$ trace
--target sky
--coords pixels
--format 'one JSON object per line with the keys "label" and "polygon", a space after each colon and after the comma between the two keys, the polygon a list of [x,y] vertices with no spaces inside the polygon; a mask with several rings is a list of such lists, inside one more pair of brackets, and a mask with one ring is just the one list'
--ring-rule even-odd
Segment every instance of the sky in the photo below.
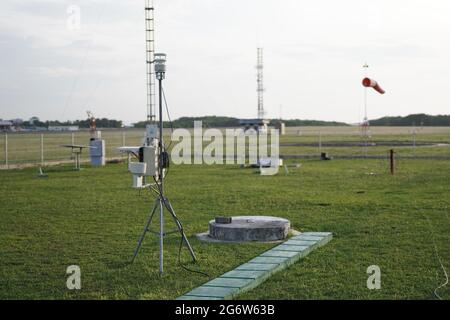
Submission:
{"label": "sky", "polygon": [[[167,73],[164,86],[171,117],[212,115],[253,118],[257,115],[256,72],[256,47],[264,47],[264,106],[269,118],[334,120],[356,124],[363,117],[364,91],[361,82],[366,73],[362,67],[366,61],[370,67],[367,74],[379,82],[386,91],[385,96],[372,91],[368,91],[368,116],[372,119],[388,115],[393,116],[415,113],[449,114],[450,35],[450,2],[446,0],[373,1],[351,0],[155,0],[156,51],[167,53]],[[146,120],[144,0],[1,0],[0,5],[0,119],[39,117],[43,119],[73,120],[86,118],[86,110],[90,110],[97,116],[123,120],[126,124]]]}

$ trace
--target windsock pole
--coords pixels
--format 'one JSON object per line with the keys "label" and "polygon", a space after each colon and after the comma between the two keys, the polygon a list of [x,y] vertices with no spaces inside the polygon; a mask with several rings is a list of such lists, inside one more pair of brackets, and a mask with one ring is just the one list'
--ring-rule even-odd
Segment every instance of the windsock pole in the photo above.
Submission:
{"label": "windsock pole", "polygon": [[[369,129],[369,125],[367,107],[367,87],[364,87],[364,118],[362,124],[362,133],[364,141],[363,151],[364,155],[364,157],[367,157],[368,153],[368,149]],[[367,77],[368,70],[369,66],[366,62],[363,67],[365,71],[365,77]]]}
{"label": "windsock pole", "polygon": [[[385,92],[378,83],[374,80],[366,76],[363,80],[362,84],[365,88],[365,116],[363,126],[363,134],[365,137],[365,152],[364,150],[365,157],[367,157],[368,145],[368,140],[370,137],[370,126],[367,113],[367,88],[372,88],[376,91],[381,94],[385,94]],[[369,66],[368,67],[367,63],[363,66],[366,70],[366,74]]]}

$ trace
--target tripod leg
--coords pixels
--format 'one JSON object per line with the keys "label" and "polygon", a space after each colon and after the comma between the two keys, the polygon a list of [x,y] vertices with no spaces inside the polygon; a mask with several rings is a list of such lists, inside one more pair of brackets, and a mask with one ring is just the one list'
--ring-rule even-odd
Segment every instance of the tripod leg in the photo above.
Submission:
{"label": "tripod leg", "polygon": [[161,199],[159,199],[160,213],[160,268],[159,266],[160,275],[164,274],[163,273],[163,267],[164,263],[163,259],[163,254],[164,234],[164,207]]}
{"label": "tripod leg", "polygon": [[170,213],[176,224],[182,236],[183,241],[187,247],[194,262],[198,261],[193,250],[187,238],[179,221],[172,206],[170,202],[167,198],[165,198],[164,203],[166,207]]}
{"label": "tripod leg", "polygon": [[132,263],[133,263],[137,255],[140,248],[145,237],[145,235],[148,230],[152,220],[157,207],[161,205],[159,199],[157,199],[152,210],[148,220],[146,224],[139,240],[132,259],[131,262]]}

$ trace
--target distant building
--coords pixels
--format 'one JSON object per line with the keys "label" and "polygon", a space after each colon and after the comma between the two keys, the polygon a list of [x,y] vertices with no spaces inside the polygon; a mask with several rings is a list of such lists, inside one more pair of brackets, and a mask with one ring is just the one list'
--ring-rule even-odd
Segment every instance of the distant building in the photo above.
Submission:
{"label": "distant building", "polygon": [[60,132],[65,131],[71,131],[69,132],[77,131],[79,130],[79,126],[49,126],[48,129],[50,131],[56,131]]}
{"label": "distant building", "polygon": [[34,131],[38,131],[40,132],[44,131],[48,131],[48,128],[46,127],[36,126],[34,126],[30,129],[28,130]]}
{"label": "distant building", "polygon": [[244,131],[250,130],[254,130],[257,132],[267,132],[268,126],[270,122],[269,120],[261,119],[240,119],[239,122],[240,126],[243,127]]}
{"label": "distant building", "polygon": [[13,123],[10,121],[8,121],[0,120],[0,131],[11,131],[13,126]]}
{"label": "distant building", "polygon": [[24,119],[18,118],[16,119],[10,120],[14,123],[12,124],[17,127],[22,125],[24,121],[22,120]]}

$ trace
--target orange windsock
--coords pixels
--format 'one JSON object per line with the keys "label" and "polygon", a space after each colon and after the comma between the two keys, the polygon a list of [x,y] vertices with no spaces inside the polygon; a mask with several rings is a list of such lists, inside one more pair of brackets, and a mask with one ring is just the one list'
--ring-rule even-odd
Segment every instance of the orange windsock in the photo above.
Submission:
{"label": "orange windsock", "polygon": [[375,80],[368,78],[364,78],[362,82],[363,86],[367,87],[371,87],[375,90],[381,94],[385,94],[385,92],[379,85]]}

